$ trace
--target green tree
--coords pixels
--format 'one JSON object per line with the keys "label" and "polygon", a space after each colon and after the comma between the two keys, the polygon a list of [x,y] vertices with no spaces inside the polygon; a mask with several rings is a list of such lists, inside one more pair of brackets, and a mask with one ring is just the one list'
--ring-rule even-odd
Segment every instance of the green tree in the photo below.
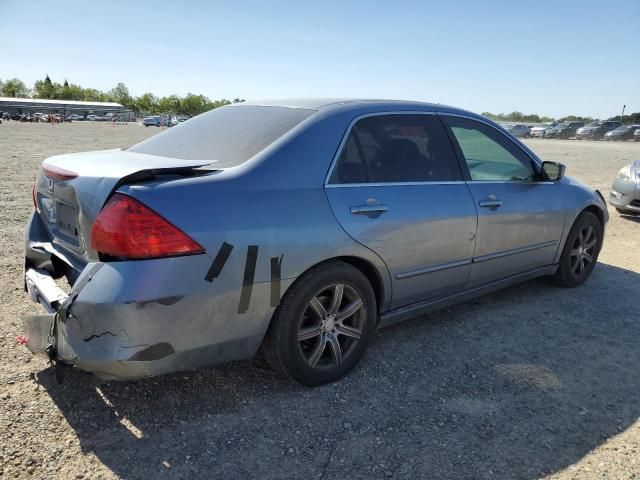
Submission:
{"label": "green tree", "polygon": [[[183,98],[176,95],[171,95],[160,99],[148,92],[137,98],[132,97],[128,89],[124,83],[120,83],[114,88],[106,92],[91,88],[83,88],[82,86],[70,83],[66,78],[62,84],[53,82],[47,74],[43,80],[38,80],[34,83],[33,94],[36,98],[74,100],[97,102],[104,102],[115,101],[134,111],[154,114],[159,113],[172,113],[196,115],[212,109],[233,103],[245,102],[238,96],[231,101],[227,99],[212,100],[206,96],[189,93]],[[18,97],[30,96],[31,92],[20,79],[14,78],[10,80],[0,81],[0,95]]]}
{"label": "green tree", "polygon": [[163,97],[159,99],[158,103],[158,107],[159,113],[173,114],[181,112],[181,99],[176,95],[172,95],[168,97]]}
{"label": "green tree", "polygon": [[587,123],[593,121],[593,118],[589,117],[578,116],[572,115],[568,115],[570,116],[563,117],[557,120],[560,122],[571,121],[576,121],[583,122]]}
{"label": "green tree", "polygon": [[538,123],[551,122],[553,119],[547,116],[540,116],[536,114],[525,114],[521,112],[517,111],[512,112],[507,114],[502,113],[498,114],[494,114],[490,112],[483,112],[482,115],[495,121],[517,122],[528,123]]}
{"label": "green tree", "polygon": [[84,100],[84,91],[82,87],[78,85],[74,84],[69,84],[66,88],[66,95],[67,93],[69,99],[77,101],[81,101]]}
{"label": "green tree", "polygon": [[119,103],[127,108],[132,108],[135,104],[134,100],[131,96],[128,89],[124,83],[119,82],[116,87],[109,91],[108,95],[113,102]]}
{"label": "green tree", "polygon": [[136,99],[135,104],[136,108],[135,108],[138,112],[151,113],[158,113],[158,98],[151,93],[146,93]]}
{"label": "green tree", "polygon": [[100,95],[102,94],[98,90],[89,88],[83,88],[82,91],[82,100],[87,101],[99,101]]}
{"label": "green tree", "polygon": [[621,116],[620,115],[616,115],[609,118],[606,120],[620,121],[624,124],[640,124],[640,112],[635,112],[637,113],[633,113],[625,115],[621,118]]}
{"label": "green tree", "polygon": [[47,74],[44,80],[39,80],[35,82],[34,87],[35,98],[40,98],[49,99],[56,98],[56,88]]}
{"label": "green tree", "polygon": [[13,78],[4,82],[1,87],[1,95],[8,97],[27,97],[30,95],[30,91],[22,81],[17,78]]}
{"label": "green tree", "polygon": [[182,99],[181,104],[181,113],[193,116],[199,114],[212,108],[216,108],[212,102],[204,95],[196,95],[191,93],[187,93],[187,95]]}
{"label": "green tree", "polygon": [[67,79],[65,79],[61,89],[60,92],[60,99],[70,100],[74,100],[73,99],[69,83],[68,83]]}

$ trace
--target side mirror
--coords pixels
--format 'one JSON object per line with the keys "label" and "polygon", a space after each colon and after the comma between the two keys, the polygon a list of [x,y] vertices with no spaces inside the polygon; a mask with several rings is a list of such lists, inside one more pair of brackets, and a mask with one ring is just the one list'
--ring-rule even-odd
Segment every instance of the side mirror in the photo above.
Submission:
{"label": "side mirror", "polygon": [[543,161],[541,169],[541,176],[543,180],[550,181],[558,181],[562,179],[565,173],[566,166],[562,163],[547,161]]}

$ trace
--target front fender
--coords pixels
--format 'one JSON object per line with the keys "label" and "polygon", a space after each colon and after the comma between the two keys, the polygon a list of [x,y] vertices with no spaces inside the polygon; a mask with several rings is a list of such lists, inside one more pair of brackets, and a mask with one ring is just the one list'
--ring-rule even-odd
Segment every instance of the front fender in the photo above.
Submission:
{"label": "front fender", "polygon": [[564,177],[561,181],[563,190],[562,193],[566,207],[565,212],[565,226],[559,248],[553,263],[558,263],[571,228],[580,214],[584,211],[590,208],[596,208],[601,212],[603,221],[603,230],[609,218],[606,203],[601,193],[594,189],[571,177]]}

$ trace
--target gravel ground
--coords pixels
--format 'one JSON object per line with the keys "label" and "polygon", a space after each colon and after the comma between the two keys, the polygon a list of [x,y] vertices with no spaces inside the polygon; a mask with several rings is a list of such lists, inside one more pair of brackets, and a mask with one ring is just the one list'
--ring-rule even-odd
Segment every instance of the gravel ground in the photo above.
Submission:
{"label": "gravel ground", "polygon": [[[585,286],[572,290],[559,289],[541,281],[533,281],[378,332],[364,360],[352,374],[336,384],[310,389],[277,379],[270,371],[246,362],[132,382],[100,382],[90,375],[73,370],[63,385],[56,384],[50,367],[15,343],[21,314],[38,311],[21,290],[23,228],[32,206],[31,189],[36,170],[43,158],[57,153],[126,146],[157,132],[155,128],[98,124],[51,125],[6,123],[0,125],[0,361],[0,476],[11,478],[376,478],[600,478],[623,479],[640,478],[640,326],[637,303],[640,296],[640,221],[612,211],[599,266]],[[569,173],[606,192],[619,167],[640,156],[640,144],[541,140],[526,141],[542,158],[566,162]]]}

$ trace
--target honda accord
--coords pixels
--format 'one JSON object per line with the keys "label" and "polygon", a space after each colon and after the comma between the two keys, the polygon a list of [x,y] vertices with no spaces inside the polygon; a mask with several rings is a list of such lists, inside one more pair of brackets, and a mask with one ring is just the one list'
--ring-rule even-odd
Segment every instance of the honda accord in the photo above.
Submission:
{"label": "honda accord", "polygon": [[72,365],[112,380],[136,378],[249,358],[262,351],[274,370],[309,386],[334,381],[350,371],[362,357],[376,329],[534,277],[547,276],[563,287],[577,287],[589,277],[596,264],[608,215],[602,194],[564,175],[564,165],[543,160],[500,126],[476,114],[446,106],[414,102],[366,100],[300,101],[240,103],[209,111],[126,149],[59,155],[44,160],[33,190],[34,209],[26,230],[25,289],[47,312],[24,317],[22,341],[33,352],[42,353],[59,366]]}

